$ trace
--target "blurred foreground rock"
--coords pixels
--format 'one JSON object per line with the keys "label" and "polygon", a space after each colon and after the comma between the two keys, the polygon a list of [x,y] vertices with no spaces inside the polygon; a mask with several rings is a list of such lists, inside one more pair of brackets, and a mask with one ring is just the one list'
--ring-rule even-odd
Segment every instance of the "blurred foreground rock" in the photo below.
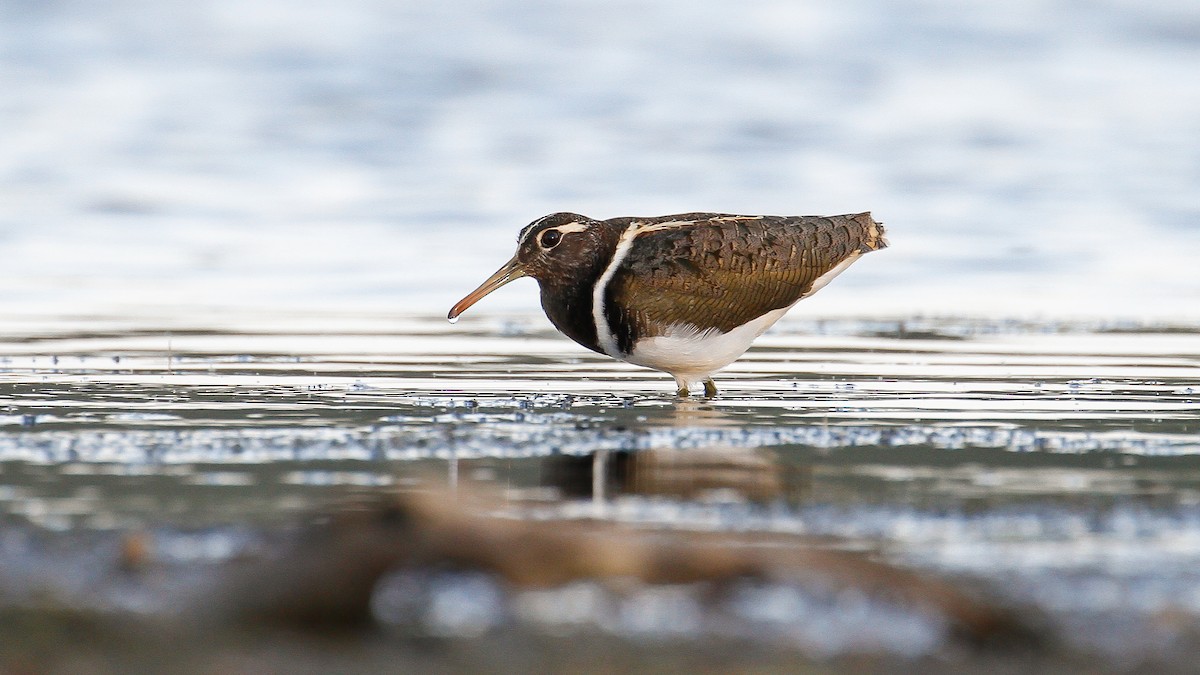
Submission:
{"label": "blurred foreground rock", "polygon": [[[4,570],[0,576],[0,673],[236,672],[525,671],[624,672],[648,668],[708,672],[757,667],[788,672],[813,663],[890,670],[919,658],[923,669],[954,669],[976,658],[1011,665],[1045,653],[1051,643],[1032,613],[1008,608],[953,583],[873,560],[866,554],[828,549],[829,542],[788,535],[641,529],[601,520],[540,520],[502,517],[505,504],[465,492],[427,491],[362,497],[301,525],[263,534],[248,550],[204,567],[200,574],[156,557],[155,534],[138,530],[110,543],[110,570],[95,570],[110,593],[156,596],[139,611],[55,598],[51,587],[21,601],[5,600]],[[585,584],[617,597],[653,596],[654,589],[685,589],[697,612],[721,616],[723,600],[750,584],[767,595],[795,588],[835,600],[854,599],[867,611],[876,606],[894,607],[945,632],[933,649],[907,654],[881,649],[847,649],[813,653],[802,644],[782,642],[749,632],[708,632],[722,621],[697,622],[695,630],[636,636],[591,625],[549,632],[513,620],[469,634],[431,635],[379,620],[379,588],[397,575],[447,572],[487,578],[511,597]],[[172,574],[191,575],[191,584],[172,584]],[[797,622],[826,620],[818,614]]]}
{"label": "blurred foreground rock", "polygon": [[447,493],[412,492],[354,505],[301,531],[290,545],[261,559],[234,565],[205,599],[203,610],[207,619],[312,629],[359,629],[372,623],[371,599],[382,576],[403,569],[474,571],[494,575],[505,587],[516,590],[553,588],[584,580],[599,582],[618,592],[630,585],[706,584],[714,595],[733,582],[748,580],[818,587],[824,592],[853,592],[933,616],[946,625],[952,638],[971,645],[1035,646],[1045,634],[1012,611],[943,581],[871,559],[864,554],[826,549],[801,537],[771,534],[644,530],[603,521],[534,521],[479,515],[492,509],[477,498]]}

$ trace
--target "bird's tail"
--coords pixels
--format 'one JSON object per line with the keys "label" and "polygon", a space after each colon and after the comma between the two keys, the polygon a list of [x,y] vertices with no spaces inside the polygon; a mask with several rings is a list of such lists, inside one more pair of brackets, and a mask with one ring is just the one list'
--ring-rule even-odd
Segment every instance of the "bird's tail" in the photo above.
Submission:
{"label": "bird's tail", "polygon": [[886,238],[886,232],[883,224],[874,220],[869,212],[859,213],[851,217],[855,222],[861,226],[863,231],[861,252],[866,252],[878,250],[888,247],[888,242]]}

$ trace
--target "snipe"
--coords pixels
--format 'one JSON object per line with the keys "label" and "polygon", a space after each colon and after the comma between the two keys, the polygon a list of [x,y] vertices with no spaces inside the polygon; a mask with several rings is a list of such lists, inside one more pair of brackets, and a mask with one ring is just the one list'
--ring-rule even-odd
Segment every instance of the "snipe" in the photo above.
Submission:
{"label": "snipe", "polygon": [[649,218],[623,217],[600,221],[572,213],[555,213],[536,220],[521,231],[515,256],[449,311],[451,321],[484,296],[515,279],[529,275],[539,282],[544,312],[558,330],[585,347],[623,361],[667,372],[675,378],[680,396],[686,396],[691,386],[702,382],[707,397],[717,394],[711,375],[740,357],[753,341],[800,300],[816,292],[865,253],[886,247],[884,228],[867,213],[833,216],[758,216],[694,213]]}

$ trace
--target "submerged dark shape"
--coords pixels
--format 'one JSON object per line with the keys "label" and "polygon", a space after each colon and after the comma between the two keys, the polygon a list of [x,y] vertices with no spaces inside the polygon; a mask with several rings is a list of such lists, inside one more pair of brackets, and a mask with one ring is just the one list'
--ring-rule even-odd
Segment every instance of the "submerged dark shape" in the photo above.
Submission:
{"label": "submerged dark shape", "polygon": [[[495,626],[500,644],[517,638],[547,648],[540,626],[513,613],[523,599],[585,587],[619,602],[683,592],[694,602],[685,606],[695,628],[677,634],[675,650],[703,649],[735,623],[750,631],[741,634],[755,664],[769,653],[801,664],[809,657],[805,643],[785,641],[790,632],[760,636],[755,621],[729,614],[740,598],[800,594],[837,605],[841,598],[866,612],[933,627],[938,636],[921,647],[929,655],[970,644],[1008,655],[1046,646],[1045,630],[1032,614],[1005,607],[947,580],[874,559],[870,554],[833,548],[828,537],[765,532],[663,530],[593,519],[518,519],[493,515],[507,502],[460,486],[457,491],[433,489],[361,496],[338,508],[311,513],[300,522],[258,536],[252,548],[201,571],[155,555],[156,536],[146,531],[130,534],[112,551],[110,571],[123,597],[160,598],[136,612],[68,602],[37,607],[0,603],[0,623],[7,636],[61,643],[65,634],[74,635],[68,647],[81,653],[111,651],[130,661],[180,665],[198,659],[221,659],[247,644],[260,654],[263,644],[279,644],[286,653],[310,645],[296,656],[305,659],[336,646],[335,653],[371,654],[382,644],[408,645],[431,636],[425,624],[398,622],[379,605],[423,607],[423,586],[395,586],[395,579],[435,579],[448,572],[460,579],[485,579],[501,592],[503,622]],[[611,649],[631,649],[640,643],[601,623],[577,625],[570,642],[608,640]],[[216,672],[222,669],[175,669],[171,672]],[[846,657],[865,647],[843,646]],[[588,663],[588,658],[574,656],[567,663]],[[723,628],[712,631],[713,616]]]}
{"label": "submerged dark shape", "polygon": [[527,521],[481,515],[494,509],[497,503],[479,495],[433,491],[382,496],[339,512],[299,533],[289,547],[258,561],[236,565],[206,597],[207,615],[226,622],[326,630],[360,629],[372,624],[371,596],[384,575],[401,570],[453,569],[486,573],[513,591],[553,588],[584,580],[611,585],[615,592],[628,592],[631,581],[649,585],[710,584],[714,592],[741,579],[851,592],[938,616],[953,637],[971,644],[1037,644],[1038,632],[1012,611],[965,592],[949,583],[852,552],[835,551],[801,537],[721,532],[649,531],[601,521]]}
{"label": "submerged dark shape", "polygon": [[883,226],[866,213],[834,216],[757,216],[708,213],[689,213],[648,218],[624,217],[601,221],[571,213],[555,213],[536,220],[521,231],[516,255],[448,312],[451,321],[486,295],[519,277],[530,276],[539,281],[543,310],[557,329],[584,347],[620,360],[666,372],[675,378],[680,395],[686,396],[691,386],[702,382],[707,396],[717,393],[712,375],[741,356],[752,342],[800,300],[816,292],[865,253],[887,247]]}

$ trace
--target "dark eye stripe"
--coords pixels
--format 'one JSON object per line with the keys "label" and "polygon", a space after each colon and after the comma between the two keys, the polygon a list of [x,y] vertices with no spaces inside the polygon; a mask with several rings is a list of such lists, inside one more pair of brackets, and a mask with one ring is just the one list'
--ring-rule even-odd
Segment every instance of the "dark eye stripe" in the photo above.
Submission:
{"label": "dark eye stripe", "polygon": [[546,249],[554,248],[561,240],[563,234],[558,230],[554,229],[550,229],[543,232],[540,236],[539,240],[542,247]]}

